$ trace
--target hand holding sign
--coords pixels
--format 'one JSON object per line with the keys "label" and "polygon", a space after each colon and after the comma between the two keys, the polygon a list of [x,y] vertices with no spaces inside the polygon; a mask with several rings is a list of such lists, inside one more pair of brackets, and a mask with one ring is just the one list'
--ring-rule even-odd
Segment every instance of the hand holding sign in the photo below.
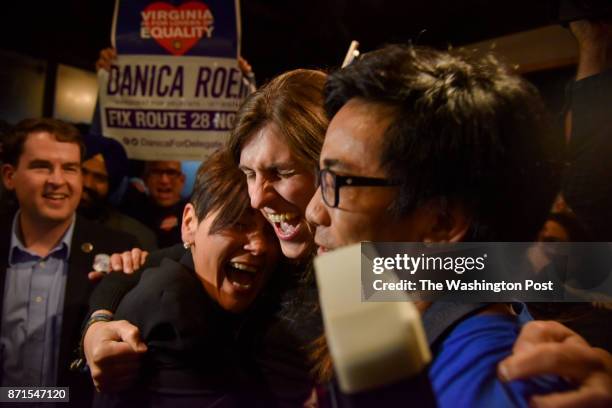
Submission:
{"label": "hand holding sign", "polygon": [[141,0],[117,0],[111,42],[114,48],[102,50],[96,66],[99,70],[100,94],[100,117],[103,134],[122,142],[129,158],[145,160],[167,159],[178,160],[200,160],[225,143],[236,111],[250,90],[250,82],[245,83],[241,70],[247,75],[248,64],[239,64],[240,44],[240,29],[238,13],[238,0],[188,0],[180,2]]}
{"label": "hand holding sign", "polygon": [[117,54],[116,49],[110,47],[104,49],[100,51],[99,58],[96,62],[95,66],[97,71],[101,69],[107,71],[109,71],[113,61],[117,58]]}
{"label": "hand holding sign", "polygon": [[[111,66],[113,62],[117,57],[117,52],[115,48],[110,47],[100,50],[99,57],[95,64],[96,70],[102,69],[109,72]],[[245,77],[251,77],[253,74],[252,66],[250,64],[246,59],[239,55],[238,60],[238,64],[240,69],[242,73]]]}

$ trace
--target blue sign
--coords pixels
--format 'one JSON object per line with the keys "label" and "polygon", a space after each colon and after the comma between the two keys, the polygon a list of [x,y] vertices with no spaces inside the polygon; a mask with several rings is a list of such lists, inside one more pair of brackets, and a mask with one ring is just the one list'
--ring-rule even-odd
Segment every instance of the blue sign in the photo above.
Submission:
{"label": "blue sign", "polygon": [[119,54],[144,55],[204,56],[213,57],[238,58],[239,32],[237,22],[236,2],[227,0],[185,1],[168,0],[164,1],[131,0],[119,2],[115,24],[115,45]]}

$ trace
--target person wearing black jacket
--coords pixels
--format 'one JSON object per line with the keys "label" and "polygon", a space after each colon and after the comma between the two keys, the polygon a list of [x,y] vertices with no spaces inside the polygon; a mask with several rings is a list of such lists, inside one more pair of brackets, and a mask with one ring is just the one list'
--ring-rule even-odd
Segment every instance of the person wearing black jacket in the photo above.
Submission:
{"label": "person wearing black jacket", "polygon": [[80,337],[81,324],[86,315],[88,299],[95,285],[88,280],[86,271],[90,270],[96,254],[122,251],[136,244],[137,240],[131,235],[112,230],[75,215],[81,192],[81,176],[82,140],[76,128],[60,121],[51,119],[26,119],[15,127],[4,143],[3,181],[8,190],[15,195],[20,208],[3,214],[0,220],[0,313],[2,317],[2,350],[0,374],[2,386],[55,386],[70,387],[70,406],[84,406],[91,402],[93,387],[86,376],[69,370],[70,362],[74,357],[74,351]]}
{"label": "person wearing black jacket", "polygon": [[257,383],[257,378],[249,364],[251,338],[250,321],[258,319],[270,295],[261,294],[271,274],[277,267],[280,251],[270,227],[262,216],[251,209],[242,174],[221,151],[209,159],[199,169],[193,195],[183,214],[182,235],[185,248],[179,260],[164,258],[158,267],[144,270],[136,286],[122,299],[115,312],[115,319],[125,319],[137,326],[148,349],[137,384],[126,391],[118,394],[103,393],[98,396],[95,406],[131,406],[135,401],[141,406],[172,406],[176,404],[194,404],[198,406],[232,406],[245,399],[252,405],[270,406],[269,397]]}

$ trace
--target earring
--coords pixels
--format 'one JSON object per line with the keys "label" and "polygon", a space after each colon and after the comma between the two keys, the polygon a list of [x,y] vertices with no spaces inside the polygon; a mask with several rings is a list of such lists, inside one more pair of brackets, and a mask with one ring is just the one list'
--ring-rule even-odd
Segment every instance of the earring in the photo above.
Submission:
{"label": "earring", "polygon": [[190,249],[190,248],[192,244],[192,243],[186,241],[186,242],[183,243],[183,247],[186,249]]}

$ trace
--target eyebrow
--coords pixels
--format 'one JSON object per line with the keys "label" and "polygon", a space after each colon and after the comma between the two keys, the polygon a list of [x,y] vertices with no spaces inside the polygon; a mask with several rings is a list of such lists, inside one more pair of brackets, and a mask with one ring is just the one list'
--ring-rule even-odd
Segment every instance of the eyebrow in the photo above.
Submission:
{"label": "eyebrow", "polygon": [[39,167],[43,166],[47,166],[47,167],[52,165],[50,161],[39,159],[34,159],[28,163],[28,168]]}
{"label": "eyebrow", "polygon": [[323,166],[324,168],[328,168],[347,171],[354,170],[354,166],[348,165],[337,159],[324,159],[323,162]]}
{"label": "eyebrow", "polygon": [[[28,163],[28,168],[39,167],[52,167],[53,165],[50,161],[42,159],[34,159]],[[76,167],[80,168],[82,163],[78,162],[67,162],[61,164],[62,169],[63,168],[72,167]]]}
{"label": "eyebrow", "polygon": [[[300,163],[296,162],[275,162],[258,168],[268,171],[271,170],[280,169],[295,168],[299,168],[303,166]],[[252,170],[254,169],[250,167],[245,165],[239,165],[239,169],[244,170]]]}
{"label": "eyebrow", "polygon": [[81,168],[82,172],[95,175],[98,176],[104,177],[108,177],[108,174],[106,174],[100,171],[96,170],[90,170],[83,166],[81,166]]}

